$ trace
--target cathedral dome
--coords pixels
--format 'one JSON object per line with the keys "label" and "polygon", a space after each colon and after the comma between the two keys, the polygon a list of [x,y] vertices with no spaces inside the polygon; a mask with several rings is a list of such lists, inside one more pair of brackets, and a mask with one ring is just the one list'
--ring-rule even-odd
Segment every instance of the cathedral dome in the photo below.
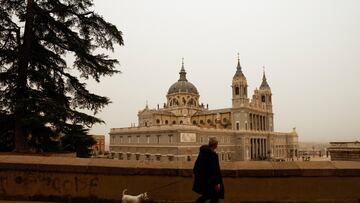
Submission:
{"label": "cathedral dome", "polygon": [[171,86],[168,91],[168,94],[179,93],[190,93],[198,95],[198,92],[196,87],[190,82],[186,79],[186,72],[184,68],[184,63],[182,63],[182,67],[180,73],[179,71],[180,76],[179,80],[172,85]]}
{"label": "cathedral dome", "polygon": [[171,86],[168,91],[168,94],[179,93],[187,93],[198,94],[197,88],[191,83],[187,81],[180,81],[180,80],[178,81],[172,85]]}

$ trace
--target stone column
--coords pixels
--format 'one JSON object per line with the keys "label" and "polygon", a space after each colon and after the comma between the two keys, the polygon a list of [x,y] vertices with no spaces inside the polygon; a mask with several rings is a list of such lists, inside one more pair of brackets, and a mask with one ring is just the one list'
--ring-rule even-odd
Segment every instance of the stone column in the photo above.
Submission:
{"label": "stone column", "polygon": [[263,127],[265,132],[266,128],[266,124],[265,126],[266,120],[264,115],[263,117]]}
{"label": "stone column", "polygon": [[254,159],[253,158],[253,140],[254,139],[250,138],[250,160]]}
{"label": "stone column", "polygon": [[252,130],[256,129],[255,128],[254,119],[254,114],[251,115],[252,119],[251,121],[252,125]]}
{"label": "stone column", "polygon": [[265,156],[268,157],[269,153],[268,155],[268,151],[267,147],[268,145],[266,137],[264,140],[265,142]]}
{"label": "stone column", "polygon": [[255,115],[255,130],[257,130],[257,115]]}
{"label": "stone column", "polygon": [[256,140],[257,139],[253,138],[253,159],[257,158],[256,157]]}
{"label": "stone column", "polygon": [[260,157],[259,156],[259,139],[256,139],[256,158]]}
{"label": "stone column", "polygon": [[257,121],[258,118],[256,114],[255,116],[255,130],[257,130],[258,124],[258,119]]}
{"label": "stone column", "polygon": [[264,138],[262,138],[262,156],[265,157],[265,147]]}
{"label": "stone column", "polygon": [[252,142],[252,159],[255,159],[256,154],[255,151],[256,147],[255,140],[253,137]]}
{"label": "stone column", "polygon": [[263,126],[264,132],[266,129],[265,120],[265,116],[263,116]]}

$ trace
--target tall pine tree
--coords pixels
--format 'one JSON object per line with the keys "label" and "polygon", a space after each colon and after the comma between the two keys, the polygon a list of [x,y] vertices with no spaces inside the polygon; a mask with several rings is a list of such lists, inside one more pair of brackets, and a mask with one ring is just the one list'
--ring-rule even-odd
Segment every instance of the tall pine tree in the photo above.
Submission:
{"label": "tall pine tree", "polygon": [[[105,54],[97,54],[101,51],[109,50],[113,51],[115,44],[123,45],[122,33],[112,24],[106,21],[99,15],[93,11],[93,0],[0,0],[0,124],[6,126],[0,132],[0,146],[10,147],[14,145],[15,151],[24,152],[34,149],[41,151],[51,151],[60,146],[61,140],[65,141],[67,149],[77,150],[70,143],[78,145],[83,140],[78,137],[87,134],[87,129],[96,123],[102,123],[102,120],[94,116],[100,110],[110,102],[108,98],[91,93],[86,87],[84,80],[92,78],[99,82],[101,76],[110,76],[118,72],[114,67],[119,62]],[[64,58],[71,55],[75,57],[75,62],[71,65]],[[94,140],[83,141],[84,145],[92,145]],[[84,113],[84,109],[92,111],[94,115]],[[81,75],[77,77],[72,73],[74,69]],[[70,141],[73,137],[77,141]]]}

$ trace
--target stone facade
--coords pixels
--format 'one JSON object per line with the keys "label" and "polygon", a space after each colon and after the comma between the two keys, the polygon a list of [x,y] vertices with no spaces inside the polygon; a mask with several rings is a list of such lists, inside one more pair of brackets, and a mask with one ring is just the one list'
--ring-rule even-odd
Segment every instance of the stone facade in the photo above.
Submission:
{"label": "stone facade", "polygon": [[354,142],[330,142],[330,148],[328,148],[329,153],[330,151],[331,160],[334,161],[360,161],[360,142],[358,141]]}
{"label": "stone facade", "polygon": [[247,81],[238,60],[235,74],[232,80],[232,107],[228,108],[211,110],[199,101],[200,96],[195,86],[187,80],[183,62],[179,80],[170,87],[166,96],[167,101],[162,108],[151,109],[147,106],[138,113],[138,126],[126,128],[111,128],[110,133],[110,151],[115,153],[119,159],[134,160],[155,160],[162,161],[185,160],[191,161],[195,159],[198,153],[199,146],[208,142],[209,137],[217,137],[219,141],[217,152],[221,161],[238,161],[278,159],[288,159],[296,156],[298,147],[298,136],[294,128],[292,132],[286,133],[274,132],[274,115],[272,109],[272,94],[264,72],[260,87],[254,91],[252,99],[248,99]]}

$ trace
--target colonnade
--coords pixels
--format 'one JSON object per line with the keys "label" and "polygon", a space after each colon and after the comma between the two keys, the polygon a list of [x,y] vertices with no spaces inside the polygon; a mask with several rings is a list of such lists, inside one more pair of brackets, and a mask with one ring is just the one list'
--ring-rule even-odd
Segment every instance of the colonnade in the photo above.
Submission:
{"label": "colonnade", "polygon": [[267,156],[267,139],[265,138],[251,138],[250,141],[250,146],[251,144],[250,151],[250,156],[252,160],[261,159],[265,159]]}
{"label": "colonnade", "polygon": [[249,114],[250,120],[250,130],[254,130],[263,131],[270,130],[268,129],[269,127],[268,122],[266,118],[266,116],[257,114],[251,114],[251,113]]}

